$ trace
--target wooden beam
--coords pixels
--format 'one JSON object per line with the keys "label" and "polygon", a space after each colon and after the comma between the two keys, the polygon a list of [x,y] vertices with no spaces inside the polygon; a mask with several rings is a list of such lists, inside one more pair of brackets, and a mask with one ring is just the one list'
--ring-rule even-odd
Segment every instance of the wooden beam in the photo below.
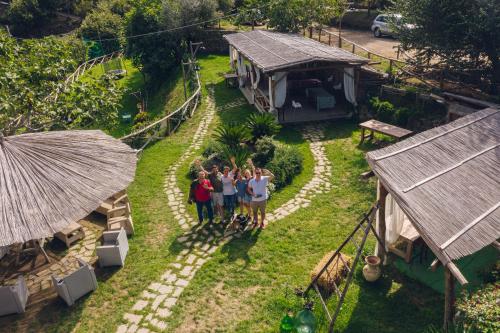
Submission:
{"label": "wooden beam", "polygon": [[384,263],[386,255],[385,248],[385,232],[386,234],[385,207],[386,199],[388,192],[384,186],[379,179],[377,184],[377,199],[379,204],[379,208],[377,212],[378,216],[378,226],[377,233],[382,243],[377,242],[377,254]]}
{"label": "wooden beam", "polygon": [[444,273],[445,291],[445,300],[444,317],[444,321],[443,326],[445,331],[448,331],[452,324],[455,308],[455,284],[454,277],[452,273],[448,267],[445,267]]}
{"label": "wooden beam", "polygon": [[[278,70],[276,71],[296,72],[318,71],[322,71],[330,69],[342,69],[342,70],[346,67],[358,67],[362,65],[363,64],[348,64],[350,65],[338,63],[340,64],[334,65],[324,66],[312,67],[302,68],[304,67],[298,68],[287,68],[282,70]],[[273,74],[271,73],[267,73],[271,75]]]}
{"label": "wooden beam", "polygon": [[466,279],[458,268],[453,262],[450,262],[446,264],[446,267],[457,280],[462,286],[466,286],[468,283],[467,279]]}
{"label": "wooden beam", "polygon": [[440,259],[435,258],[437,259],[434,259],[430,266],[430,268],[434,273],[438,267],[442,263],[438,260]]}

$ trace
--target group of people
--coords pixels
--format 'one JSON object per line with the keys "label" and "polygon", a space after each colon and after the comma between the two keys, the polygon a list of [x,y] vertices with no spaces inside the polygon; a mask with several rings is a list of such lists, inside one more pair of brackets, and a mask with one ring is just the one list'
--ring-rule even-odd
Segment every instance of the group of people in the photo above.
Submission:
{"label": "group of people", "polygon": [[[191,183],[189,194],[189,203],[195,203],[197,208],[199,223],[203,223],[203,212],[205,207],[207,212],[209,223],[214,223],[214,213],[220,216],[221,222],[225,222],[225,216],[226,212],[232,218],[234,215],[237,203],[239,206],[239,213],[244,214],[245,210],[248,217],[253,217],[253,228],[258,227],[265,228],[265,217],[266,205],[268,197],[267,185],[275,177],[270,172],[264,176],[261,168],[255,167],[251,159],[246,162],[251,169],[240,170],[235,162],[235,158],[231,157],[232,170],[229,166],[224,166],[222,174],[219,170],[219,167],[214,164],[210,171],[205,170],[199,160],[194,161],[198,171],[198,178]],[[260,225],[258,217],[260,211]]]}

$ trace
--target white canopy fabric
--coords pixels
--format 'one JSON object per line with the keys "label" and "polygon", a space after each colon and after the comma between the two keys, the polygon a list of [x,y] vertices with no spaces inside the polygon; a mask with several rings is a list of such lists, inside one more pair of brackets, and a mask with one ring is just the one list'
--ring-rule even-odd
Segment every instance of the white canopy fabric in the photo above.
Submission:
{"label": "white canopy fabric", "polygon": [[[385,219],[386,225],[385,242],[386,250],[388,251],[389,246],[395,243],[398,239],[404,229],[412,227],[410,220],[407,217],[394,199],[391,194],[386,195],[385,208]],[[378,213],[377,216],[376,222],[377,226],[377,231],[379,222],[378,217]]]}
{"label": "white canopy fabric", "polygon": [[345,96],[347,100],[348,101],[355,106],[357,106],[355,87],[355,85],[354,68],[350,67],[346,67],[345,69],[344,67],[344,90]]}
{"label": "white canopy fabric", "polygon": [[275,86],[275,95],[274,106],[278,108],[282,107],[284,104],[286,100],[287,88],[287,73],[285,72],[278,72],[274,74],[274,79],[276,83]]}
{"label": "white canopy fabric", "polygon": [[134,178],[137,158],[134,150],[119,140],[111,137],[100,131],[58,131],[26,134],[0,138],[0,247],[51,236],[72,222],[80,220],[96,209],[102,202],[114,194],[126,188]]}
{"label": "white canopy fabric", "polygon": [[242,55],[238,53],[237,60],[237,70],[239,82],[239,86],[242,87],[244,86],[246,79],[247,73],[246,66],[244,62],[244,59]]}

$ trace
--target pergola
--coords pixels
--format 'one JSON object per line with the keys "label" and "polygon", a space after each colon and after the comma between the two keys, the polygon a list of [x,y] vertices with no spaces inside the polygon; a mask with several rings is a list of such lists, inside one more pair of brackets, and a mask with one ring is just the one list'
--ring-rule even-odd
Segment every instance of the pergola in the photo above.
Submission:
{"label": "pergola", "polygon": [[455,260],[472,254],[491,244],[497,247],[500,236],[500,108],[490,107],[459,119],[451,123],[426,131],[393,145],[367,154],[367,160],[378,179],[378,199],[380,204],[378,234],[384,236],[386,231],[385,210],[385,198],[390,193],[427,245],[438,259],[432,265],[442,264],[445,269],[445,327],[452,320],[454,303],[454,285],[455,279],[462,285],[469,283],[455,264]]}

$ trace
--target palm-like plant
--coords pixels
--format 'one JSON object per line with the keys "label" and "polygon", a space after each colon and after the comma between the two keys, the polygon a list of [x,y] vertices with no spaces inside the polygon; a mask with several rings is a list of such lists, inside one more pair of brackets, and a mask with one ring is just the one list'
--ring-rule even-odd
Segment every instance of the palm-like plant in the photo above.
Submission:
{"label": "palm-like plant", "polygon": [[281,127],[277,122],[275,118],[272,114],[266,113],[253,113],[248,117],[247,122],[247,126],[253,138],[254,143],[258,139],[262,137],[267,136],[271,137],[275,135],[280,131]]}
{"label": "palm-like plant", "polygon": [[251,137],[249,129],[245,125],[232,123],[223,124],[216,128],[215,131],[214,137],[216,141],[222,144],[232,148],[237,147],[242,143],[248,142]]}
{"label": "palm-like plant", "polygon": [[245,144],[243,144],[236,146],[232,147],[226,146],[223,147],[221,153],[222,156],[225,161],[229,161],[233,157],[235,158],[235,162],[237,166],[242,167],[244,166],[247,160],[250,156],[251,154],[248,148]]}

